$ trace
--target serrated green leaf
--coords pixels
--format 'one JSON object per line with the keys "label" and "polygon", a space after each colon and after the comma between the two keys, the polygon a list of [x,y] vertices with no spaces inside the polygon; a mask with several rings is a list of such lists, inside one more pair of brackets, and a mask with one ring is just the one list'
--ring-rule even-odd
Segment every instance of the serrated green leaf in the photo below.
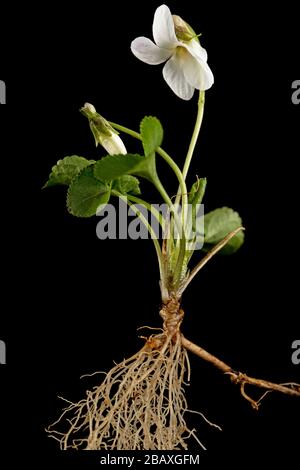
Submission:
{"label": "serrated green leaf", "polygon": [[67,198],[67,206],[70,213],[75,216],[80,217],[90,217],[96,214],[99,205],[108,203],[110,196],[110,186],[107,184],[100,181],[94,177],[93,171],[93,167],[90,166],[82,170],[80,174],[75,178],[69,187]]}
{"label": "serrated green leaf", "polygon": [[48,180],[43,188],[49,187],[57,185],[67,185],[71,184],[72,180],[85,168],[95,162],[92,160],[88,160],[83,157],[74,155],[72,156],[68,156],[63,159],[59,160],[55,166],[53,167]]}
{"label": "serrated green leaf", "polygon": [[[223,207],[210,212],[204,216],[204,226],[205,238],[204,251],[208,251],[215,245],[223,239],[231,232],[242,225],[242,220],[238,213],[232,209],[227,207]],[[225,247],[219,252],[222,254],[231,254],[238,250],[244,241],[244,232],[241,231],[229,241]]]}
{"label": "serrated green leaf", "polygon": [[113,189],[124,195],[129,194],[135,195],[139,195],[141,193],[139,185],[139,181],[137,178],[130,175],[125,175],[113,181],[112,188]]}
{"label": "serrated green leaf", "polygon": [[101,181],[112,181],[124,175],[130,175],[142,176],[152,182],[157,177],[155,165],[155,159],[154,155],[150,156],[146,158],[140,155],[134,154],[127,154],[125,155],[109,155],[96,162],[94,166],[94,176]]}
{"label": "serrated green leaf", "polygon": [[155,117],[150,116],[146,116],[141,122],[140,127],[140,131],[142,139],[143,146],[146,157],[154,153],[157,149],[162,143],[163,139],[163,129],[161,124],[159,120]]}

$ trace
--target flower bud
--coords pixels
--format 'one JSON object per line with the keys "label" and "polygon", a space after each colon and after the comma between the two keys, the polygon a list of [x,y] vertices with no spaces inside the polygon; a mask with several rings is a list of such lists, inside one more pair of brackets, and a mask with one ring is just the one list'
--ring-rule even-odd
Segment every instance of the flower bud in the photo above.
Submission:
{"label": "flower bud", "polygon": [[100,143],[110,155],[121,154],[128,154],[124,144],[118,134],[116,130],[110,125],[108,121],[103,118],[90,103],[85,103],[84,107],[79,111],[88,118],[90,127],[95,139],[96,146]]}
{"label": "flower bud", "polygon": [[82,113],[87,115],[92,116],[96,114],[97,113],[95,108],[92,104],[88,103],[85,103],[83,108],[81,110]]}
{"label": "flower bud", "polygon": [[193,39],[197,36],[195,32],[188,23],[185,22],[180,16],[176,15],[172,15],[174,23],[175,31],[176,36],[178,40],[183,41],[189,41]]}
{"label": "flower bud", "polygon": [[127,154],[127,151],[125,146],[123,142],[117,133],[113,132],[110,137],[104,138],[102,139],[101,144],[110,155],[123,154],[123,155]]}

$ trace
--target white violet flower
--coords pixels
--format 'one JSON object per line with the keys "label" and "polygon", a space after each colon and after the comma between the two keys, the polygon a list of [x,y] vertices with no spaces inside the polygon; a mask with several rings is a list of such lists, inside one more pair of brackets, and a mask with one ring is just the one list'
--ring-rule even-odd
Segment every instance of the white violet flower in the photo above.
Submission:
{"label": "white violet flower", "polygon": [[213,75],[207,63],[207,54],[205,49],[201,47],[197,36],[190,26],[177,15],[172,15],[169,8],[165,5],[161,5],[155,12],[153,24],[153,35],[155,43],[145,37],[139,37],[134,40],[131,45],[131,50],[136,57],[146,63],[152,65],[157,65],[167,61],[163,69],[163,77],[175,94],[184,100],[188,100],[192,98],[195,89],[202,90],[207,90],[213,85],[214,81]]}

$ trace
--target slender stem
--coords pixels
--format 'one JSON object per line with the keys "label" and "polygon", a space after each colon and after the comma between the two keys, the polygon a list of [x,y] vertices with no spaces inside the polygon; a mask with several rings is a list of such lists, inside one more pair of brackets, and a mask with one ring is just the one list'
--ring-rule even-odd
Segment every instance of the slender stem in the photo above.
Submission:
{"label": "slender stem", "polygon": [[[183,264],[185,255],[186,243],[184,232],[185,220],[185,210],[183,206],[182,213],[182,224],[180,221],[177,213],[172,202],[160,181],[159,181],[156,187],[165,201],[173,212],[176,226],[180,235],[180,247],[179,254],[174,273],[174,277],[175,283],[179,282]],[[161,147],[158,147],[157,152],[166,162],[170,167],[173,171],[177,178],[179,183],[180,191],[183,197],[186,204],[187,204],[187,189],[184,177],[180,169],[168,153],[164,151]],[[114,128],[131,136],[139,140],[143,140],[140,134],[126,127],[110,121],[110,125]],[[180,201],[176,201],[177,204]]]}
{"label": "slender stem", "polygon": [[159,223],[162,228],[163,232],[165,229],[165,222],[161,213],[152,205],[146,201],[130,194],[127,194],[127,198],[132,202],[142,205],[152,214]]}
{"label": "slender stem", "polygon": [[[168,153],[160,147],[158,147],[157,152],[166,162],[171,168],[176,176],[178,180],[182,194],[187,194],[187,191],[186,184],[181,171],[179,167]],[[112,127],[133,137],[141,141],[142,139],[141,135],[139,133],[121,125],[111,122],[109,122]]]}
{"label": "slender stem", "polygon": [[[185,182],[188,172],[195,148],[200,131],[204,112],[205,94],[204,90],[199,92],[198,109],[197,116],[193,132],[184,164],[182,172],[183,178]],[[187,191],[183,192],[180,186],[178,190],[176,198],[176,204],[178,204],[181,196],[182,200],[182,204],[183,208],[187,207],[188,200],[188,196]]]}
{"label": "slender stem", "polygon": [[157,152],[169,165],[178,179],[180,185],[181,193],[187,195],[187,189],[186,185],[185,180],[181,171],[177,164],[174,161],[160,146],[157,150]]}
{"label": "slender stem", "polygon": [[200,91],[199,95],[198,106],[198,112],[194,129],[187,154],[182,172],[184,180],[186,180],[187,175],[194,151],[200,131],[203,118],[204,110],[205,97],[205,93],[204,91]]}
{"label": "slender stem", "polygon": [[[180,248],[178,257],[174,273],[175,284],[179,282],[183,264],[185,255],[186,242],[184,232],[185,221],[184,216],[184,209],[183,212],[183,223],[181,224],[177,213],[171,200],[160,181],[154,184],[160,193],[164,200],[168,205],[170,209],[173,213],[176,226],[178,230],[180,239]],[[157,152],[166,162],[170,166],[177,178],[179,182],[180,188],[181,193],[185,199],[187,204],[187,189],[184,177],[179,167],[169,155],[160,147],[158,147]],[[133,137],[139,140],[143,140],[142,139],[141,135],[137,132],[130,129],[126,127],[113,122],[109,122],[112,127]]]}
{"label": "slender stem", "polygon": [[160,245],[158,241],[157,236],[148,221],[135,205],[135,204],[130,202],[128,197],[123,195],[117,191],[113,190],[115,191],[112,191],[112,195],[114,195],[118,197],[126,203],[135,213],[140,219],[147,229],[153,241],[157,256],[159,267],[160,277],[163,284],[164,287],[165,285],[165,276],[163,268],[163,259]]}
{"label": "slender stem", "polygon": [[186,240],[185,235],[184,228],[178,215],[176,209],[173,204],[170,198],[159,179],[153,182],[156,188],[161,195],[163,199],[168,205],[173,214],[176,227],[177,228],[180,242],[180,246],[179,253],[175,268],[173,275],[174,279],[174,288],[177,289],[180,278],[186,250]]}
{"label": "slender stem", "polygon": [[115,129],[125,133],[139,140],[142,140],[141,135],[137,132],[130,129],[126,127],[113,122],[109,121],[109,124]]}
{"label": "slender stem", "polygon": [[173,204],[169,196],[164,187],[159,179],[155,180],[153,183],[165,202],[168,206],[171,212],[173,213],[175,222],[181,241],[183,238],[185,243],[184,229],[183,228],[180,220],[177,213],[176,208]]}

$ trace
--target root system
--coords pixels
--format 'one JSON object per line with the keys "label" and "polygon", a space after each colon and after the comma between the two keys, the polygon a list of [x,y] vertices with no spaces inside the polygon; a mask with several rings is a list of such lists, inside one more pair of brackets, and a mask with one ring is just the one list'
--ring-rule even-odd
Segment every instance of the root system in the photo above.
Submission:
{"label": "root system", "polygon": [[[189,429],[184,417],[188,409],[184,392],[185,378],[189,381],[190,370],[187,350],[181,346],[180,334],[174,342],[171,336],[161,335],[150,336],[143,348],[136,354],[113,367],[106,375],[101,385],[86,393],[86,397],[78,403],[69,403],[59,419],[48,430],[51,436],[58,440],[62,449],[66,450],[70,448],[92,450],[109,449],[126,450],[164,450],[187,449],[186,440],[192,436],[196,439],[200,446],[205,448],[198,438],[194,429]],[[62,433],[56,430],[60,422],[66,419],[70,425],[67,433]]]}

